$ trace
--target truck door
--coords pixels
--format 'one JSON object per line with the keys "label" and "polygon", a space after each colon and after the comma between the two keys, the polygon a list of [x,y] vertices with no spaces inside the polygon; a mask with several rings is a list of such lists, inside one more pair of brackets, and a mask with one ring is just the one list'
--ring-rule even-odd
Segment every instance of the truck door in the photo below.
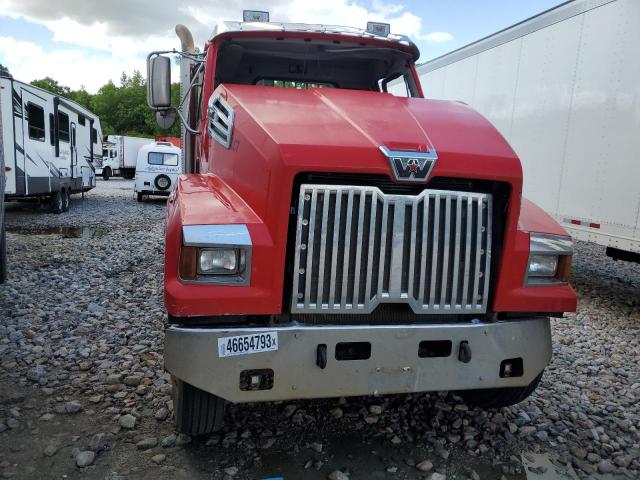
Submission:
{"label": "truck door", "polygon": [[[47,125],[49,120],[47,110],[47,101],[25,89],[21,89],[23,115],[22,120],[22,131],[23,149],[22,165],[19,165],[24,175],[22,178],[16,178],[17,181],[23,182],[25,194],[47,193],[51,191],[50,159],[51,147],[48,141],[48,130]],[[16,156],[17,161],[20,156]]]}

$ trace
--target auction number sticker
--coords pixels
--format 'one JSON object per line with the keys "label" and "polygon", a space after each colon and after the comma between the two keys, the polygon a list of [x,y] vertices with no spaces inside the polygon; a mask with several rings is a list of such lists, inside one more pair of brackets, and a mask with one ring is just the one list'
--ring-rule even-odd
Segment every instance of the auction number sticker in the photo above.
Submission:
{"label": "auction number sticker", "polygon": [[278,351],[278,337],[277,332],[273,332],[263,332],[250,335],[246,335],[229,337],[223,337],[218,339],[218,347],[219,357],[223,357],[271,351]]}

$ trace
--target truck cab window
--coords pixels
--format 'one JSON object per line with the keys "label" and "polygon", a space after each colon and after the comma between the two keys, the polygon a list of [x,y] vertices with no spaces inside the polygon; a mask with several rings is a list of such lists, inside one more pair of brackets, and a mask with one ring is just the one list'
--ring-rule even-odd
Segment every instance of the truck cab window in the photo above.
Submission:
{"label": "truck cab window", "polygon": [[[228,39],[219,49],[216,66],[216,85],[222,83],[252,85],[266,85],[300,89],[329,87],[344,89],[380,91],[379,79],[398,78],[410,74],[411,56],[402,50],[356,43],[290,38],[281,39],[269,38],[243,38]],[[408,89],[409,96],[417,96],[417,89]]]}
{"label": "truck cab window", "polygon": [[[406,81],[404,77],[400,77],[386,84],[384,87],[389,94],[400,97],[410,97],[411,95]],[[384,91],[382,85],[381,86],[381,91]]]}
{"label": "truck cab window", "polygon": [[27,104],[28,130],[29,138],[40,141],[45,141],[45,117],[43,108],[30,102]]}
{"label": "truck cab window", "polygon": [[69,142],[70,137],[69,128],[69,118],[67,114],[59,111],[58,114],[58,135],[60,141]]}
{"label": "truck cab window", "polygon": [[261,79],[256,82],[256,85],[263,86],[268,86],[286,88],[302,89],[317,88],[335,88],[335,85],[327,83],[309,82],[289,81],[283,80],[265,79]]}

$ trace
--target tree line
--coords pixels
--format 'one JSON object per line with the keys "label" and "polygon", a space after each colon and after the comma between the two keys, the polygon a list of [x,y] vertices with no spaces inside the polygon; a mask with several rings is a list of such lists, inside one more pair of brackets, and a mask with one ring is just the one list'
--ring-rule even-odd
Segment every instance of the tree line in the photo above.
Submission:
{"label": "tree line", "polygon": [[[48,76],[30,82],[32,85],[73,101],[81,105],[96,114],[100,119],[103,135],[115,134],[135,136],[152,137],[157,135],[180,136],[180,128],[178,120],[169,131],[161,129],[156,125],[155,114],[148,106],[146,102],[146,80],[139,71],[135,70],[131,76],[123,72],[118,86],[111,79],[99,89],[96,94],[90,94],[83,86],[78,90],[73,90]],[[179,101],[179,84],[175,82],[172,86],[173,105],[177,105]],[[0,65],[0,75],[10,76],[9,71],[4,66]]]}

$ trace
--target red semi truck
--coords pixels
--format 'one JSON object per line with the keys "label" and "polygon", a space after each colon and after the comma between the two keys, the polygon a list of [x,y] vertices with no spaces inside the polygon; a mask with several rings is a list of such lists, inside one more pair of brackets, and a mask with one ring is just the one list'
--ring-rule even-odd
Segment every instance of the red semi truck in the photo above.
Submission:
{"label": "red semi truck", "polygon": [[[183,123],[184,174],[179,179],[167,205],[164,293],[168,317],[165,341],[165,366],[174,378],[174,413],[179,431],[201,435],[221,428],[225,403],[449,390],[456,392],[471,405],[490,408],[518,403],[534,391],[551,356],[550,319],[576,309],[576,297],[568,282],[573,246],[567,233],[544,212],[521,196],[523,178],[519,158],[494,127],[465,103],[425,100],[414,65],[420,52],[407,37],[390,34],[387,24],[369,24],[366,30],[343,27],[260,22],[266,14],[253,11],[249,22],[224,22],[198,53],[186,27],[176,27],[182,50],[151,53],[148,58],[148,100],[162,126],[170,126],[178,115]],[[170,105],[171,54],[181,55],[181,104]],[[387,92],[387,83],[401,78],[406,89],[399,97]]]}

